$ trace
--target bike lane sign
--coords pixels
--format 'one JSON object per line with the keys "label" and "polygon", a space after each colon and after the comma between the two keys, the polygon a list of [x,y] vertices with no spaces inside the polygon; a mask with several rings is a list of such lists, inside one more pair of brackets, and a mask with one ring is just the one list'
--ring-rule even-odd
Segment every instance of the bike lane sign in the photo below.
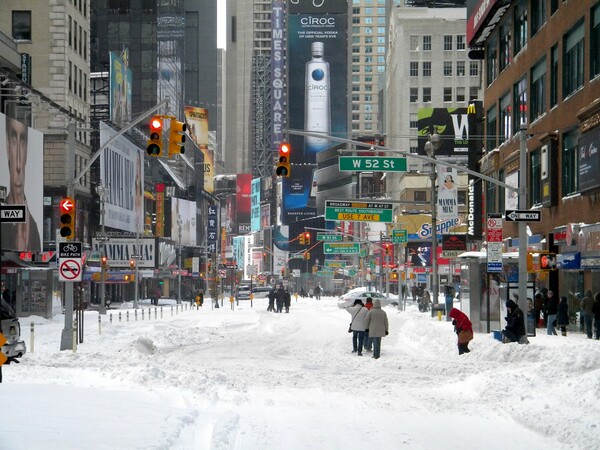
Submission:
{"label": "bike lane sign", "polygon": [[78,282],[82,281],[82,246],[81,242],[59,242],[59,261],[58,265],[59,269],[59,281],[70,282]]}

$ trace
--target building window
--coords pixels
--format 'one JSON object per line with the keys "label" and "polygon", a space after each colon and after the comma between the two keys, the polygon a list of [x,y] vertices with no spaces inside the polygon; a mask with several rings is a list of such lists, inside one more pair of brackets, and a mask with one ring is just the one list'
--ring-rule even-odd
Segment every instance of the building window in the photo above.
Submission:
{"label": "building window", "polygon": [[488,181],[485,182],[486,192],[485,200],[486,204],[486,213],[493,213],[497,212],[497,208],[496,204],[497,198],[497,190],[498,186],[495,184]]}
{"label": "building window", "polygon": [[584,70],[584,24],[582,20],[581,22],[571,29],[563,38],[563,100],[567,97],[583,86]]}
{"label": "building window", "polygon": [[453,62],[451,61],[444,61],[443,66],[443,75],[446,76],[452,76],[452,70]]}
{"label": "building window", "polygon": [[427,191],[421,190],[415,190],[414,193],[414,201],[421,202],[427,202]]}
{"label": "building window", "polygon": [[443,45],[444,50],[447,51],[451,51],[453,48],[453,44],[452,46],[453,40],[453,36],[449,35],[444,35],[443,40],[444,44]]}
{"label": "building window", "polygon": [[456,75],[464,78],[466,70],[465,67],[465,61],[457,61],[456,64]]}
{"label": "building window", "polygon": [[429,87],[423,87],[422,92],[423,92],[423,96],[422,101],[425,103],[430,103],[431,101],[431,88]]}
{"label": "building window", "polygon": [[457,87],[456,90],[456,101],[459,103],[465,102],[466,98],[465,97],[465,87]]}
{"label": "building window", "polygon": [[412,88],[411,86],[410,91],[410,102],[413,103],[418,102],[418,88]]}
{"label": "building window", "polygon": [[457,201],[459,205],[466,205],[467,195],[467,191],[465,190],[458,190],[457,193]]}
{"label": "building window", "polygon": [[431,61],[423,61],[423,77],[430,77],[431,75]]}
{"label": "building window", "polygon": [[508,93],[500,99],[500,136],[501,142],[505,142],[509,138],[512,136],[512,125],[511,102],[511,97],[509,93]]}
{"label": "building window", "polygon": [[546,60],[545,57],[535,65],[531,70],[530,80],[531,78],[530,95],[530,122],[534,121],[543,114],[544,114],[546,106],[545,101],[546,79]]}
{"label": "building window", "polygon": [[412,129],[417,129],[418,127],[418,117],[416,113],[411,113],[410,116],[410,120],[409,127]]}
{"label": "building window", "polygon": [[470,61],[469,66],[470,71],[469,75],[473,77],[478,77],[479,75],[479,65],[478,61]]}
{"label": "building window", "polygon": [[456,46],[457,50],[462,51],[460,50],[464,51],[466,48],[466,44],[465,35],[457,35],[456,38]]}
{"label": "building window", "polygon": [[562,195],[563,197],[577,193],[578,189],[578,144],[578,133],[575,131],[563,134],[562,164]]}
{"label": "building window", "polygon": [[528,189],[531,205],[538,205],[542,203],[541,188],[541,164],[540,149],[531,152],[530,157],[530,174],[529,178],[530,182]]}
{"label": "building window", "polygon": [[511,25],[510,21],[506,21],[500,28],[499,70],[501,71],[505,69],[511,61],[511,44],[512,40],[511,29]]}
{"label": "building window", "polygon": [[513,85],[513,97],[514,113],[513,122],[517,127],[522,123],[527,123],[527,77],[525,76]]}
{"label": "building window", "polygon": [[452,102],[452,95],[453,91],[452,87],[444,87],[443,92],[443,101],[446,102]]}
{"label": "building window", "polygon": [[72,46],[72,33],[73,21],[71,16],[69,16],[68,21],[68,44],[71,48]]}
{"label": "building window", "polygon": [[12,11],[12,37],[16,40],[31,41],[32,36],[31,23],[31,11]]}
{"label": "building window", "polygon": [[551,49],[550,83],[550,107],[557,105],[558,99],[558,46],[556,43]]}
{"label": "building window", "polygon": [[514,53],[515,55],[526,45],[528,36],[527,25],[527,0],[521,0],[515,5],[514,12]]}
{"label": "building window", "polygon": [[558,0],[551,0],[550,3],[550,12],[552,16],[558,9]]}
{"label": "building window", "polygon": [[498,51],[496,39],[491,39],[487,47],[486,56],[486,73],[487,83],[488,87],[496,78],[498,73],[498,56],[497,51]]}
{"label": "building window", "polygon": [[531,36],[533,37],[540,29],[545,22],[546,18],[546,0],[531,0]]}
{"label": "building window", "polygon": [[410,139],[409,144],[409,149],[410,153],[417,153],[418,151],[418,140],[414,139]]}
{"label": "building window", "polygon": [[415,35],[411,35],[409,39],[410,39],[410,51],[418,51],[419,49],[419,36]]}
{"label": "building window", "polygon": [[590,54],[591,58],[590,65],[590,79],[592,79],[600,74],[600,3],[593,8],[591,15],[590,45]]}
{"label": "building window", "polygon": [[497,126],[497,109],[495,104],[487,111],[486,118],[487,122],[486,127],[486,143],[485,145],[488,152],[496,148]]}
{"label": "building window", "polygon": [[474,100],[478,98],[479,96],[479,90],[477,86],[470,86],[469,89],[469,98],[470,100]]}
{"label": "building window", "polygon": [[426,51],[431,51],[431,35],[424,35],[423,38],[423,50]]}
{"label": "building window", "polygon": [[418,67],[419,63],[416,61],[411,61],[410,64],[410,76],[413,77],[417,77],[419,72]]}

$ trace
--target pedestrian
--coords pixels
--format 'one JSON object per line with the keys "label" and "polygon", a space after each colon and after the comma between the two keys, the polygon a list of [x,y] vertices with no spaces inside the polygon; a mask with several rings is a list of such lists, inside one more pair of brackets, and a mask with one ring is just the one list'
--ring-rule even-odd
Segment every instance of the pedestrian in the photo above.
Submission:
{"label": "pedestrian", "polygon": [[595,301],[593,307],[593,311],[595,322],[595,336],[596,340],[600,340],[600,292],[595,293]]}
{"label": "pedestrian", "polygon": [[283,285],[280,285],[277,291],[276,296],[276,313],[282,313],[283,311],[283,307],[285,299],[285,291]]}
{"label": "pedestrian", "polygon": [[452,308],[448,316],[453,319],[452,322],[455,332],[457,333],[458,339],[457,343],[459,355],[470,352],[468,345],[473,338],[473,334],[472,323],[466,314],[456,308]]}
{"label": "pedestrian", "polygon": [[529,343],[526,337],[525,321],[523,312],[513,300],[509,300],[506,302],[507,312],[507,316],[505,319],[507,324],[502,333],[504,343],[515,342],[520,343]]}
{"label": "pedestrian", "polygon": [[566,296],[560,296],[560,302],[557,308],[557,313],[556,317],[557,327],[559,327],[561,331],[562,336],[567,336],[567,327],[570,322],[569,318],[568,305],[568,301]]}
{"label": "pedestrian", "polygon": [[200,307],[204,306],[203,305],[204,299],[204,294],[203,290],[199,290],[199,291],[196,297],[196,305]]}
{"label": "pedestrian", "polygon": [[283,298],[285,310],[286,313],[289,313],[289,310],[291,302],[291,295],[289,291],[289,289],[285,289],[284,294],[284,298]]}
{"label": "pedestrian", "polygon": [[389,324],[387,314],[381,307],[381,302],[379,299],[375,299],[371,310],[366,314],[365,321],[365,326],[373,345],[373,359],[379,359],[381,348],[381,339],[389,334]]}
{"label": "pedestrian", "polygon": [[547,327],[547,335],[557,335],[556,328],[555,330],[556,322],[556,317],[558,310],[558,299],[554,296],[553,291],[548,290],[547,294],[547,301],[546,305],[545,316]]}
{"label": "pedestrian", "polygon": [[[373,347],[373,341],[370,337],[367,331],[365,330],[364,344],[363,348],[365,352],[366,351],[371,352]],[[373,307],[373,301],[371,297],[367,297],[365,303],[365,308],[370,311]]]}
{"label": "pedestrian", "polygon": [[534,298],[534,310],[536,327],[541,328],[543,325],[543,320],[542,322],[541,317],[542,305],[543,297],[542,293],[538,291],[535,295]]}
{"label": "pedestrian", "polygon": [[594,318],[593,306],[595,301],[591,290],[588,290],[585,295],[582,301],[582,312],[585,326],[585,330],[589,339],[592,339],[593,336],[592,325]]}
{"label": "pedestrian", "polygon": [[314,293],[316,300],[320,300],[321,298],[321,289],[320,285],[317,285],[314,289]]}
{"label": "pedestrian", "polygon": [[365,333],[365,318],[368,312],[360,299],[356,299],[353,305],[345,308],[352,317],[348,331],[352,333],[352,337],[353,353],[357,353],[358,356],[362,356],[362,351]]}
{"label": "pedestrian", "polygon": [[276,293],[275,286],[272,286],[271,289],[268,294],[268,306],[267,311],[274,312],[275,312],[275,307]]}

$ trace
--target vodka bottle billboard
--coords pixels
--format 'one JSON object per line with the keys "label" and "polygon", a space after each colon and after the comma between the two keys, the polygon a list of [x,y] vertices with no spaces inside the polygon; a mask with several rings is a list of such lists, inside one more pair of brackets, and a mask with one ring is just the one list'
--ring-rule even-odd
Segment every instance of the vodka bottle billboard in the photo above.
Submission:
{"label": "vodka bottle billboard", "polygon": [[[306,63],[305,76],[305,130],[309,132],[323,133],[329,135],[331,130],[330,97],[330,80],[329,63],[324,60],[324,42],[314,41],[311,45],[311,49],[312,59]],[[306,136],[305,141],[305,151],[315,153],[325,149],[329,146],[329,140],[326,138]]]}

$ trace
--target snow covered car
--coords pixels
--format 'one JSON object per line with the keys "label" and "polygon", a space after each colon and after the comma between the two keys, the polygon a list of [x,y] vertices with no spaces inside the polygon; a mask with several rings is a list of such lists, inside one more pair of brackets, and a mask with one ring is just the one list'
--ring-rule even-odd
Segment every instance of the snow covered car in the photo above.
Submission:
{"label": "snow covered car", "polygon": [[271,290],[272,288],[273,287],[264,286],[260,286],[258,287],[254,287],[252,290],[252,294],[253,292],[254,299],[261,298],[266,298]]}
{"label": "snow covered car", "polygon": [[367,298],[370,297],[374,300],[378,298],[381,302],[381,306],[386,306],[391,305],[398,306],[398,296],[391,294],[388,299],[387,295],[376,291],[367,291],[367,288],[356,288],[343,295],[339,298],[338,305],[340,308],[344,308],[348,306],[352,306],[355,300],[359,299],[362,300],[363,304],[365,303]]}

